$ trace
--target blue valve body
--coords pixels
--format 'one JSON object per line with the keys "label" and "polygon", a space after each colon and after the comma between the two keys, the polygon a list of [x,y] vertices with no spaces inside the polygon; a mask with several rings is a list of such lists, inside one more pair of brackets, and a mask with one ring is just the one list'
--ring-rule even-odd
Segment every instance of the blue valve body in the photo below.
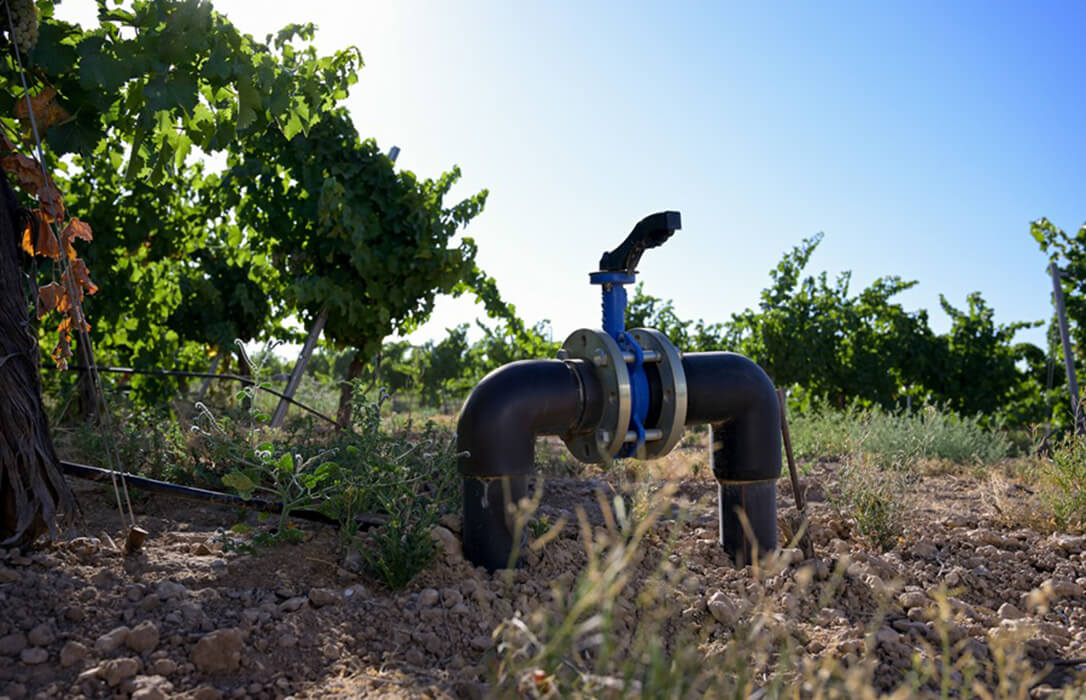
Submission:
{"label": "blue valve body", "polygon": [[590,272],[590,283],[602,286],[602,319],[604,331],[613,338],[624,352],[629,352],[634,356],[634,360],[627,368],[630,377],[631,395],[631,416],[630,423],[626,430],[635,432],[637,436],[636,442],[625,443],[617,456],[622,457],[633,456],[645,444],[645,432],[644,423],[647,417],[649,406],[649,393],[647,377],[643,364],[643,350],[630,334],[626,332],[624,315],[627,302],[625,285],[633,283],[636,277],[633,273],[609,271]]}

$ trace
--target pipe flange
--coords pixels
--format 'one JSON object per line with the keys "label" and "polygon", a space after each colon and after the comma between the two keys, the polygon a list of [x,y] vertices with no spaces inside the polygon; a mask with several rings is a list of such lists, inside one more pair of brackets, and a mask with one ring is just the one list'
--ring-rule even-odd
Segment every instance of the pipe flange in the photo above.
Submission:
{"label": "pipe flange", "polygon": [[586,463],[600,463],[608,460],[621,450],[629,423],[632,409],[630,377],[623,354],[616,341],[604,331],[595,329],[579,329],[566,338],[562,346],[563,359],[579,359],[590,363],[594,366],[602,388],[603,408],[600,422],[594,431],[587,433],[569,434],[562,437],[568,449],[579,460]]}
{"label": "pipe flange", "polygon": [[658,367],[661,384],[661,406],[656,428],[660,429],[663,434],[660,440],[645,442],[645,459],[652,459],[664,456],[669,453],[680,440],[685,430],[688,400],[688,388],[682,363],[682,356],[680,352],[662,332],[654,329],[636,328],[628,332],[643,350],[655,350],[659,357]]}

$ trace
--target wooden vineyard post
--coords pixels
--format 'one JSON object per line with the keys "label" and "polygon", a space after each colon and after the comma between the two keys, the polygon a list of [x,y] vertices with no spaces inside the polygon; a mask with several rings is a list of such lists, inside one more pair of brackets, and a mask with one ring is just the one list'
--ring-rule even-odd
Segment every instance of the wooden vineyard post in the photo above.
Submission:
{"label": "wooden vineyard post", "polygon": [[311,326],[307,337],[289,379],[288,384],[284,392],[286,398],[281,398],[271,420],[271,427],[276,428],[281,426],[286,416],[290,404],[288,399],[292,399],[299,385],[306,366],[327,321],[328,315],[328,309],[326,304],[321,310]]}
{"label": "wooden vineyard post", "polygon": [[1053,286],[1053,294],[1055,302],[1070,396],[1076,431],[1079,435],[1084,432],[1083,417],[1079,402],[1079,394],[1076,373],[1074,365],[1074,357],[1072,353],[1066,311],[1061,282],[1061,273],[1054,260],[1049,266],[1049,270]]}

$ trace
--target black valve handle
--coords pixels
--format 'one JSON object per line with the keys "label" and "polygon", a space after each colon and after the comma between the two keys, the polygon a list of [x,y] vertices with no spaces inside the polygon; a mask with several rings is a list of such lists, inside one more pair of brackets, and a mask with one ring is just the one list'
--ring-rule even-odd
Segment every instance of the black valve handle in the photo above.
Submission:
{"label": "black valve handle", "polygon": [[650,215],[641,220],[619,247],[602,255],[599,266],[600,271],[625,272],[633,274],[645,250],[660,246],[670,238],[676,230],[681,229],[681,214],[676,211],[665,211]]}

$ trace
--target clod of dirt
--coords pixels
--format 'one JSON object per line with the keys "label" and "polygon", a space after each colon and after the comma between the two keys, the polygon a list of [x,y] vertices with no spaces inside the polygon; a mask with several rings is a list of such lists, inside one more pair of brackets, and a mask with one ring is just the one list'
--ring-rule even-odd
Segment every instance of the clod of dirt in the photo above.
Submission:
{"label": "clod of dirt", "polygon": [[235,671],[239,668],[243,643],[243,633],[237,628],[218,629],[204,636],[195,645],[191,654],[191,659],[196,668],[202,672],[211,674],[218,673],[227,673]]}

